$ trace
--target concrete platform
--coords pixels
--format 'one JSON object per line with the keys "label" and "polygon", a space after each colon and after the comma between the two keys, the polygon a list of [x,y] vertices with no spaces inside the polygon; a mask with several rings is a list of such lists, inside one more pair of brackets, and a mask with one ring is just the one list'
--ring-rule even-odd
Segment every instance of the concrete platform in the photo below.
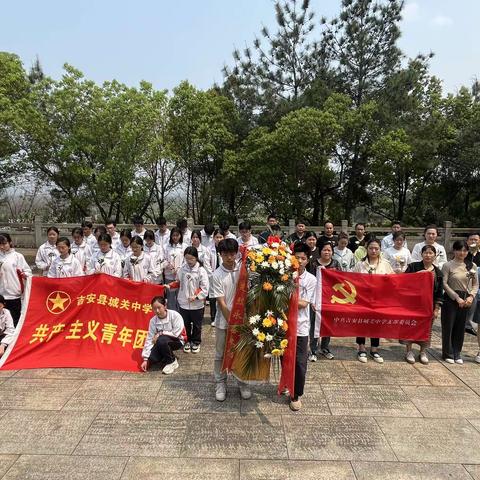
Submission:
{"label": "concrete platform", "polygon": [[230,381],[225,403],[215,402],[212,377],[214,329],[205,323],[201,354],[179,353],[180,368],[169,378],[156,369],[144,374],[78,369],[50,369],[0,372],[0,418],[2,429],[0,444],[0,479],[15,479],[174,479],[243,480],[263,479],[346,480],[469,479],[480,479],[480,366],[472,362],[478,344],[475,337],[466,335],[464,365],[447,365],[440,361],[439,327],[435,325],[429,365],[408,365],[403,359],[404,348],[396,342],[383,340],[381,346],[386,362],[382,365],[374,363],[359,364],[352,339],[332,339],[332,350],[337,358],[308,364],[307,381],[302,410],[297,413],[290,412],[286,398],[276,396],[274,383],[253,388],[254,396],[248,401],[241,400],[234,381]]}

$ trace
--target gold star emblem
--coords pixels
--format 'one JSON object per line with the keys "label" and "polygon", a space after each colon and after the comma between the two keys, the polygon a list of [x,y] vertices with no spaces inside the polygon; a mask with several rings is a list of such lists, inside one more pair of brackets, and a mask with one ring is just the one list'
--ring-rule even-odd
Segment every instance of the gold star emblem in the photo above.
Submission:
{"label": "gold star emblem", "polygon": [[66,293],[62,291],[54,291],[48,295],[46,302],[46,306],[49,312],[53,314],[59,314],[66,310],[70,304],[71,300],[70,296]]}

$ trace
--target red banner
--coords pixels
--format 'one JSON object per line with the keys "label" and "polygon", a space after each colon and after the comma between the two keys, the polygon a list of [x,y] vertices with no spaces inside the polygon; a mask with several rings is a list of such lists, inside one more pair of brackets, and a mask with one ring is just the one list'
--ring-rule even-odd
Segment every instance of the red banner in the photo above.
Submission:
{"label": "red banner", "polygon": [[433,313],[433,275],[429,272],[383,275],[340,272],[332,270],[321,269],[318,276],[316,301],[317,307],[317,319],[320,319],[320,336],[341,337],[367,337],[425,341],[429,338]]}
{"label": "red banner", "polygon": [[138,371],[142,361],[141,354],[148,330],[149,321],[153,315],[150,302],[153,297],[163,294],[163,286],[134,282],[103,274],[58,279],[42,277],[34,277],[27,285],[25,300],[27,307],[20,320],[18,335],[0,362],[1,369],[18,369],[64,367],[74,367],[132,371]]}

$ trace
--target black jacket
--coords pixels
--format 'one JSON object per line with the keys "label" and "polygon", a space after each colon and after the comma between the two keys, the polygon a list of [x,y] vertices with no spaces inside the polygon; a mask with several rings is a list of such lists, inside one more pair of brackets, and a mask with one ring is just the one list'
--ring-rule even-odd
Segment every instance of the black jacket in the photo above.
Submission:
{"label": "black jacket", "polygon": [[[434,265],[434,273],[433,300],[434,306],[443,304],[443,275],[440,269]],[[422,261],[418,262],[414,262],[408,265],[405,273],[414,273],[426,270]]]}

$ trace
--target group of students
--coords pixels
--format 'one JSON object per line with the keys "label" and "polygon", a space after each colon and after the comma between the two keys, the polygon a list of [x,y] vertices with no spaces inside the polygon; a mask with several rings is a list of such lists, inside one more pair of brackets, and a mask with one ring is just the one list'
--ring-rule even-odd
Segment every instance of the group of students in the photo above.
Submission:
{"label": "group of students", "polygon": [[[480,322],[480,301],[477,297],[478,287],[477,267],[480,263],[480,236],[475,233],[469,234],[467,242],[457,241],[453,244],[454,259],[448,261],[444,247],[437,243],[438,229],[433,224],[424,228],[424,241],[414,246],[411,254],[399,221],[392,223],[392,232],[381,240],[366,232],[364,224],[358,223],[352,238],[343,232],[336,235],[332,222],[326,222],[322,236],[307,230],[305,223],[299,220],[292,235],[286,236],[282,231],[275,216],[269,215],[265,231],[255,238],[250,222],[241,222],[238,238],[230,231],[228,223],[222,221],[218,228],[206,224],[202,230],[189,230],[185,219],[181,219],[170,231],[165,218],[158,218],[156,231],[145,229],[143,219],[138,217],[133,219],[134,228],[117,232],[115,222],[110,221],[94,229],[92,223],[86,222],[71,232],[71,239],[60,235],[56,227],[49,227],[46,241],[38,250],[35,263],[44,276],[58,278],[103,273],[132,280],[163,284],[167,295],[152,299],[153,316],[143,351],[142,369],[146,371],[151,363],[161,362],[165,374],[172,374],[179,365],[173,351],[180,349],[187,353],[198,353],[200,349],[205,306],[207,299],[210,304],[212,324],[216,334],[214,369],[216,400],[224,401],[227,394],[226,374],[222,368],[228,322],[239,274],[240,246],[250,247],[266,242],[269,235],[276,235],[292,246],[300,266],[299,277],[300,296],[297,329],[297,351],[295,395],[289,399],[292,410],[300,410],[308,360],[317,362],[318,354],[333,360],[329,338],[320,338],[315,312],[315,277],[321,268],[372,274],[412,273],[424,270],[432,272],[434,279],[432,325],[441,308],[442,340],[442,355],[445,362],[461,364],[465,328],[475,334],[471,321]],[[10,236],[4,232],[0,237],[0,357],[11,340],[20,315],[23,280],[32,273],[23,256],[14,249]],[[366,348],[366,339],[358,337],[357,359],[364,364],[370,356],[376,363],[384,363],[379,350],[380,338],[370,338],[370,352]],[[416,360],[412,348],[414,342],[402,341],[406,347],[405,360],[413,364]],[[419,361],[428,364],[427,350],[431,341],[420,342]],[[251,392],[247,384],[239,383],[241,398],[250,399]],[[480,363],[480,350],[474,361]]]}

